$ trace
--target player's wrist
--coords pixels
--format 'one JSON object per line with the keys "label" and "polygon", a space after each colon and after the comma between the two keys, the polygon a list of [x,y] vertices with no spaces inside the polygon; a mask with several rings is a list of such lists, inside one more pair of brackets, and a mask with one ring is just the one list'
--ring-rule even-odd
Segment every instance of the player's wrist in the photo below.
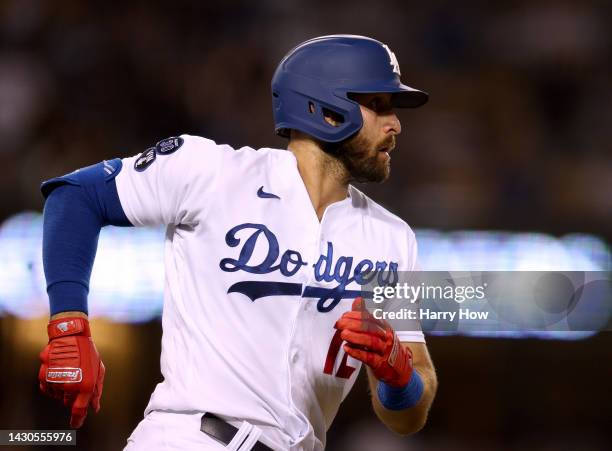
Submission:
{"label": "player's wrist", "polygon": [[424,385],[422,379],[417,371],[413,370],[407,383],[401,387],[393,386],[383,381],[379,381],[377,387],[377,395],[380,402],[387,410],[402,410],[416,406],[419,402],[422,396],[424,389]]}
{"label": "player's wrist", "polygon": [[62,311],[64,312],[57,313],[50,316],[50,321],[51,321],[63,318],[69,318],[76,317],[83,318],[87,320],[88,320],[88,315],[82,311]]}

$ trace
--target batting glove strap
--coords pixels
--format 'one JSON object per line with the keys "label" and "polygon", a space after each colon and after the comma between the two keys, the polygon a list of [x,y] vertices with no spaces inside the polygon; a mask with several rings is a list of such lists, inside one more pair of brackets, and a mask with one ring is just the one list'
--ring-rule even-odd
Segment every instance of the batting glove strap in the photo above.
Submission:
{"label": "batting glove strap", "polygon": [[412,355],[410,349],[402,346],[396,334],[390,328],[388,343],[385,353],[386,360],[383,361],[379,367],[374,369],[375,374],[379,380],[386,382],[389,385],[396,388],[405,386],[409,381],[413,372]]}
{"label": "batting glove strap", "polygon": [[416,406],[421,399],[424,389],[422,380],[418,372],[412,370],[412,374],[408,383],[402,387],[394,387],[389,385],[382,381],[378,383],[377,390],[378,399],[386,409],[395,411],[402,410]]}
{"label": "batting glove strap", "polygon": [[75,335],[82,335],[87,337],[91,336],[88,319],[78,317],[67,317],[50,321],[47,327],[48,335],[50,340],[60,337]]}

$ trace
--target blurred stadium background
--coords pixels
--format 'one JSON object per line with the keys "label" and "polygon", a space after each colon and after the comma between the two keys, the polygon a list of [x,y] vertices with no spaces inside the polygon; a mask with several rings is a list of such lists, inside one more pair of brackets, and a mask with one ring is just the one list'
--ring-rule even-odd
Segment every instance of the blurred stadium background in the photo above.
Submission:
{"label": "blurred stadium background", "polygon": [[[274,0],[211,3],[181,0],[171,2],[0,0],[0,8],[0,315],[0,428],[65,428],[68,414],[37,391],[38,353],[46,341],[47,310],[40,256],[42,198],[38,189],[40,181],[108,158],[134,155],[162,138],[182,133],[201,135],[239,147],[284,147],[285,141],[273,136],[269,84],[275,65],[290,47],[312,36],[336,33],[366,34],[387,43],[399,58],[404,82],[428,91],[432,98],[425,108],[400,113],[403,127],[389,183],[361,188],[409,222],[417,230],[424,269],[513,269],[610,270],[612,229],[612,3],[602,0],[475,1],[453,2]],[[608,450],[612,442],[611,334],[585,334],[578,340],[517,337],[512,339],[439,336],[427,338],[439,374],[440,388],[427,428],[414,437],[398,438],[378,424],[369,406],[363,376],[346,401],[329,433],[329,450],[380,451],[411,450]],[[163,280],[161,231],[106,229],[94,271],[91,303],[94,337],[108,369],[101,414],[90,417],[78,435],[78,450],[119,450],[141,417],[152,389],[159,380],[160,299]]]}

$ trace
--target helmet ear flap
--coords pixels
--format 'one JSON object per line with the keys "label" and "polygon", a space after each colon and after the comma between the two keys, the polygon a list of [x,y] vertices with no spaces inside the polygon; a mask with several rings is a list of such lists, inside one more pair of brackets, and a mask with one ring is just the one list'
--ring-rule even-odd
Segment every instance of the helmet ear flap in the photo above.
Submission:
{"label": "helmet ear flap", "polygon": [[274,82],[272,86],[272,95],[275,130],[278,135],[285,137],[290,137],[290,129],[298,130],[322,141],[331,142],[339,142],[350,136],[362,127],[362,118],[358,104],[348,99],[345,92],[334,90],[318,80],[314,80],[289,73],[282,73],[282,77]]}
{"label": "helmet ear flap", "polygon": [[[273,110],[276,115],[276,111],[282,111],[283,106],[283,102],[279,93],[275,90],[272,91],[273,103]],[[277,135],[286,138],[290,138],[291,128],[277,127],[275,131]]]}
{"label": "helmet ear flap", "polygon": [[[309,97],[303,96],[297,111],[293,112],[296,118],[301,117],[300,121],[303,126],[277,128],[276,133],[280,136],[290,138],[290,133],[293,128],[309,134],[314,137],[313,131],[317,131],[317,135],[321,133],[332,134],[336,133],[345,126],[348,121],[347,111],[336,108],[323,101]],[[281,95],[273,90],[273,103],[275,109],[285,108],[282,104]],[[296,102],[291,102],[294,106]]]}

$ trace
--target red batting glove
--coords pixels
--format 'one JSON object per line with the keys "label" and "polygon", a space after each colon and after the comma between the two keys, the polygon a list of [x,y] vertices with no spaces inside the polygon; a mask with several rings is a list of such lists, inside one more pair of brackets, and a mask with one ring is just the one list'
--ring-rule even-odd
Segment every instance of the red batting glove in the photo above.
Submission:
{"label": "red batting glove", "polygon": [[91,337],[88,320],[80,317],[67,317],[51,321],[48,325],[49,342],[40,354],[41,365],[39,373],[40,390],[44,393],[63,402],[65,406],[71,409],[70,427],[79,428],[83,425],[90,403],[97,414],[100,408],[100,399],[103,387],[105,368]]}
{"label": "red batting glove", "polygon": [[341,331],[341,338],[346,341],[344,348],[345,352],[354,358],[368,365],[372,370],[377,379],[384,382],[393,387],[404,387],[410,379],[413,372],[412,355],[409,349],[401,345],[395,331],[386,321],[377,319],[365,309],[365,304],[362,298],[358,296],[353,303],[351,311],[345,312],[335,324],[335,328]]}

